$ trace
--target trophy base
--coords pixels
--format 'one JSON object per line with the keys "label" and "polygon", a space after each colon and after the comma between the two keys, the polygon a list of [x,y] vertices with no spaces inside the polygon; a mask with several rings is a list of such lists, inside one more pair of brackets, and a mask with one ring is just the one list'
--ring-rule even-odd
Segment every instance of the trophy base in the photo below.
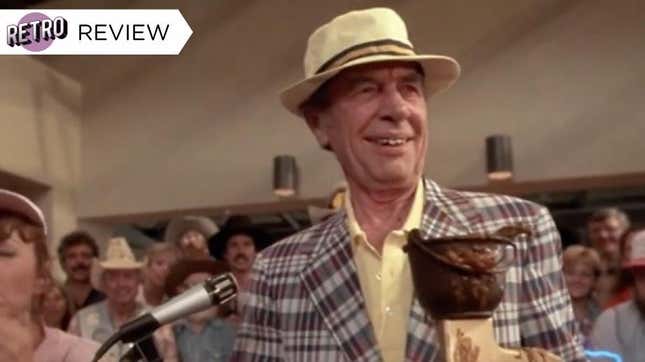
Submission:
{"label": "trophy base", "polygon": [[439,320],[438,323],[445,362],[483,362],[487,361],[506,362],[519,362],[523,361],[530,362],[536,361],[545,362],[562,362],[562,359],[543,349],[535,348],[505,349],[499,346],[494,338],[492,318],[481,319]]}

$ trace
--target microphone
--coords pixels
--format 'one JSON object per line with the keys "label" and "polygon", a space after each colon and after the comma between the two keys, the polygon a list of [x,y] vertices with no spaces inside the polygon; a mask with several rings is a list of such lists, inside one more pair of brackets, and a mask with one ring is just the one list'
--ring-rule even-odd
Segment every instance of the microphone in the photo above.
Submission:
{"label": "microphone", "polygon": [[96,353],[93,362],[97,361],[115,344],[120,341],[124,343],[135,342],[153,332],[161,326],[192,314],[206,309],[210,307],[226,303],[236,296],[239,288],[235,278],[230,272],[208,278],[204,283],[194,286],[185,292],[176,296],[165,303],[138,317],[126,323],[103,344]]}

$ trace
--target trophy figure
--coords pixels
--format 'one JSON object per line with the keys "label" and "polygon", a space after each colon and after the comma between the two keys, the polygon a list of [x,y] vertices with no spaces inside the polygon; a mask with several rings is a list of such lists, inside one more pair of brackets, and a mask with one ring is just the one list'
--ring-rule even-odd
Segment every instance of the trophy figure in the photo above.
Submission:
{"label": "trophy figure", "polygon": [[562,359],[543,349],[533,348],[505,349],[499,346],[495,340],[492,319],[493,313],[503,298],[506,271],[514,260],[516,246],[511,240],[520,233],[529,233],[522,228],[508,227],[500,230],[492,236],[480,235],[461,236],[427,240],[422,238],[419,230],[413,230],[408,235],[408,242],[405,248],[409,258],[415,291],[420,303],[437,323],[443,358],[447,362],[562,361]]}

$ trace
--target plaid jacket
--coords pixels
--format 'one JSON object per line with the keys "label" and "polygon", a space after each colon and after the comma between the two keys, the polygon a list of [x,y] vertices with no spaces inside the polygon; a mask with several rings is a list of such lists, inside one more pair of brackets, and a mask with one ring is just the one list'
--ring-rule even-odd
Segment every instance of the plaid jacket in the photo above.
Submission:
{"label": "plaid jacket", "polygon": [[[252,284],[237,337],[232,361],[382,361],[366,308],[353,259],[345,212],[341,211],[326,221],[292,236],[272,246],[259,255],[255,263]],[[424,214],[421,228],[426,238],[473,233],[492,233],[502,226],[522,223],[532,227],[533,236],[518,238],[516,262],[507,273],[505,296],[494,315],[495,334],[499,343],[504,347],[537,346],[550,350],[567,361],[584,361],[570,302],[561,271],[561,247],[558,233],[548,211],[539,205],[508,196],[462,192],[440,188],[435,182],[426,180]],[[438,361],[438,336],[433,322],[415,298],[409,316],[406,351],[406,361]]]}

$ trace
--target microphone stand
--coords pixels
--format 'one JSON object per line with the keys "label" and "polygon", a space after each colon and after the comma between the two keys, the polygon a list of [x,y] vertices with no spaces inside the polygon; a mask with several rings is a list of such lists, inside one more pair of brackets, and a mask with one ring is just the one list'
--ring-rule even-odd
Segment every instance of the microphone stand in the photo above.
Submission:
{"label": "microphone stand", "polygon": [[[119,342],[139,344],[142,340],[140,336],[149,336],[160,326],[182,317],[207,308],[211,306],[216,306],[227,302],[236,296],[238,289],[237,281],[231,273],[224,273],[207,279],[202,285],[195,286],[153,310],[124,324],[101,345],[95,354],[92,362],[96,362],[115,344]],[[150,344],[146,341],[143,345],[149,348]],[[134,356],[136,351],[127,351],[132,352]],[[147,359],[152,362],[156,359]],[[155,343],[151,341],[153,348]],[[145,352],[142,348],[140,352]]]}
{"label": "microphone stand", "polygon": [[142,339],[135,342],[131,348],[118,360],[121,362],[163,362],[163,360],[160,356],[158,352],[153,339],[150,334]]}

